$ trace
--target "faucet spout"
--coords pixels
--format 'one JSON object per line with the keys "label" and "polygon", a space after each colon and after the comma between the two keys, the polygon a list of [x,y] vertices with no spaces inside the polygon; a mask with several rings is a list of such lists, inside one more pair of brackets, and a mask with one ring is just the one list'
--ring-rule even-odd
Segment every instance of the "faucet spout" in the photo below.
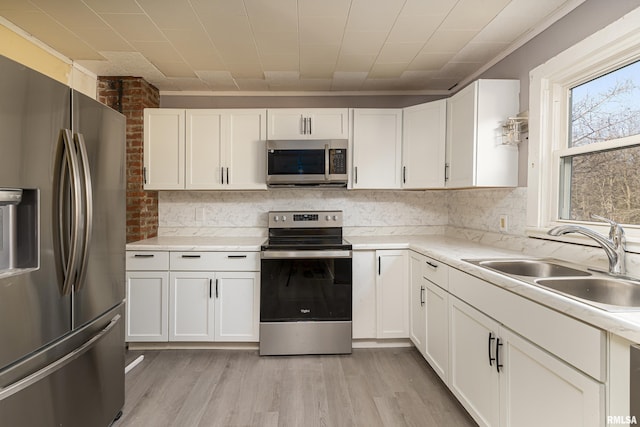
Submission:
{"label": "faucet spout", "polygon": [[610,220],[605,220],[612,225],[608,237],[594,231],[585,227],[573,225],[564,225],[555,227],[548,231],[548,235],[558,236],[570,233],[576,233],[584,235],[592,239],[602,247],[607,255],[609,262],[609,273],[616,275],[623,275],[626,273],[625,262],[625,240],[623,228],[618,224]]}

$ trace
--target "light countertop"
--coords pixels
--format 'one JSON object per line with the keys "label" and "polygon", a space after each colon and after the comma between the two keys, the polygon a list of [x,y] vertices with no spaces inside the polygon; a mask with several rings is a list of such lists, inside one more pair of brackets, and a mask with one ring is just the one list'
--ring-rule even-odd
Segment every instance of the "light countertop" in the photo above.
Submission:
{"label": "light countertop", "polygon": [[255,252],[260,251],[262,244],[266,241],[266,237],[250,237],[244,236],[240,237],[224,236],[161,236],[130,243],[126,247],[127,250],[144,251],[249,251]]}
{"label": "light countertop", "polygon": [[[374,236],[346,236],[346,240],[353,244],[353,251],[387,249],[410,249],[491,283],[516,294],[636,343],[640,343],[640,311],[615,313],[605,311],[534,285],[485,269],[464,261],[464,259],[493,258],[522,258],[528,256],[521,253],[455,238],[438,235],[378,235]],[[260,251],[260,246],[266,241],[265,237],[196,236],[191,237],[166,236],[153,238],[127,244],[127,250],[167,250],[186,251],[190,250],[211,251]]]}

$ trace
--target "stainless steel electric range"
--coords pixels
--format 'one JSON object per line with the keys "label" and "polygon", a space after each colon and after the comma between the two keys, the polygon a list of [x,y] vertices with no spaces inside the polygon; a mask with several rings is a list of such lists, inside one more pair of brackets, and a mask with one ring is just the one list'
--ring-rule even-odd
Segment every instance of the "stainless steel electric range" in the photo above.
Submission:
{"label": "stainless steel electric range", "polygon": [[269,240],[262,248],[261,257],[260,336],[260,355],[327,354],[343,354],[352,352],[352,246],[343,240],[342,228],[343,218],[342,211],[280,211],[269,213]]}

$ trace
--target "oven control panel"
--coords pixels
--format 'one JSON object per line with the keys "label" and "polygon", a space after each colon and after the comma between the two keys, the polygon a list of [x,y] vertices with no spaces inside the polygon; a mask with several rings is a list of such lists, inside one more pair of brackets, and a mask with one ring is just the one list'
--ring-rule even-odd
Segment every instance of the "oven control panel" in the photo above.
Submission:
{"label": "oven control panel", "polygon": [[269,228],[315,228],[338,227],[342,227],[343,223],[343,211],[313,211],[309,212],[301,211],[273,211],[268,213],[269,219]]}

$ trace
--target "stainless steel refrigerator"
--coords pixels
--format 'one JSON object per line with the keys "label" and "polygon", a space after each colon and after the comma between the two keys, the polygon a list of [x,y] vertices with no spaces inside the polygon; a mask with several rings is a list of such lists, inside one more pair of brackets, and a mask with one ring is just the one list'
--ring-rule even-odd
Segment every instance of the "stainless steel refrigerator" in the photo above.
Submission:
{"label": "stainless steel refrigerator", "polygon": [[123,309],[125,273],[125,119],[123,115],[41,74],[0,56],[0,426],[108,426],[119,415],[124,403],[124,332]]}

